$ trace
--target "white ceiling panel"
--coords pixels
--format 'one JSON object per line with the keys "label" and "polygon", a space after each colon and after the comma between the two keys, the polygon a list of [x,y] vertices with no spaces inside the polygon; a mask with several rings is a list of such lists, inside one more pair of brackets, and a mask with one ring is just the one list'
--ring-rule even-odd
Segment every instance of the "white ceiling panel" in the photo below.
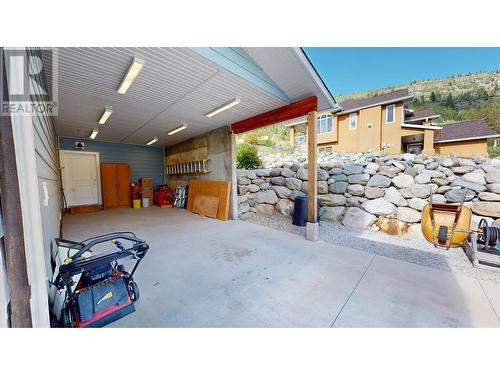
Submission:
{"label": "white ceiling panel", "polygon": [[[211,130],[273,109],[288,104],[282,100],[223,68],[188,48],[62,48],[58,48],[59,114],[55,119],[57,135],[86,138],[94,127],[100,130],[96,140],[143,144],[155,137],[159,138],[157,145],[171,145]],[[290,63],[280,61],[280,68],[303,76],[299,77],[289,76],[288,81],[283,75],[279,75],[280,87],[292,98],[309,93],[310,88],[299,89],[305,80],[305,73],[296,69],[296,56]],[[125,95],[118,94],[117,89],[134,56],[143,59],[145,65]],[[204,114],[234,98],[240,98],[240,104],[212,118],[207,118]],[[107,104],[113,107],[113,112],[105,125],[97,125],[98,120]],[[286,51],[292,49],[266,48],[271,57],[277,53],[281,59],[289,57]],[[189,127],[173,136],[167,136],[167,132],[181,125],[185,122]],[[264,51],[259,51],[259,56],[265,56]],[[50,72],[45,72],[50,83]],[[282,65],[294,65],[293,69]]]}

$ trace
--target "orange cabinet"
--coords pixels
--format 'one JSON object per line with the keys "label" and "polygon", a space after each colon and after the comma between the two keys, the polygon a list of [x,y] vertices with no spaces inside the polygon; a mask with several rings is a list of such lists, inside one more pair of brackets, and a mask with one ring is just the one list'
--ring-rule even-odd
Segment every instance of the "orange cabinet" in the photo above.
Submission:
{"label": "orange cabinet", "polygon": [[101,180],[103,204],[104,209],[123,206],[131,206],[130,175],[130,168],[128,164],[118,164],[104,163],[100,165],[101,171]]}

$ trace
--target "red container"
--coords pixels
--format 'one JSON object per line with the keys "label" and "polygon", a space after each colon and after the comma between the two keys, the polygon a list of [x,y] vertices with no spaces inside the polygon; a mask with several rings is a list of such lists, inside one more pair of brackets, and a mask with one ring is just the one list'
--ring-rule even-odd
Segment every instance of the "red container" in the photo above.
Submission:
{"label": "red container", "polygon": [[167,187],[163,187],[154,192],[154,204],[161,207],[172,207],[173,205],[173,197],[174,195],[173,190]]}

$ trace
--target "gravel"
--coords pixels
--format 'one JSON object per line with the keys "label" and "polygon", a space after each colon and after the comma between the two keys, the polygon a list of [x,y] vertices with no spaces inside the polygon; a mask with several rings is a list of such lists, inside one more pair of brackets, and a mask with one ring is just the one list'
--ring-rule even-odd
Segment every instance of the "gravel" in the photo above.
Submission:
{"label": "gravel", "polygon": [[[448,250],[436,248],[423,239],[418,239],[408,236],[391,236],[384,233],[366,229],[347,228],[339,224],[320,222],[320,240],[337,245],[350,247],[359,251],[367,252],[445,271],[484,280],[500,283],[500,272],[495,272],[474,268],[461,248],[452,248]],[[292,226],[290,218],[275,214],[268,216],[249,214],[243,220],[275,229],[305,236],[305,227]]]}

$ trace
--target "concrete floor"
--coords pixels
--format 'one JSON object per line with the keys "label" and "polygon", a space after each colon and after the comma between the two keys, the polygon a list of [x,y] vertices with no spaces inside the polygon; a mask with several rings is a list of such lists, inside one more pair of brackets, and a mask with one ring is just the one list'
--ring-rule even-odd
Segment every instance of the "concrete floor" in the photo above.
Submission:
{"label": "concrete floor", "polygon": [[241,221],[224,222],[197,216],[183,210],[152,207],[141,209],[116,209],[87,214],[65,216],[63,222],[64,238],[78,240],[112,231],[131,230],[150,244],[150,251],[135,276],[140,288],[141,298],[136,305],[136,312],[112,324],[113,327],[500,327],[500,284],[475,279],[322,242],[309,242],[300,236]]}

